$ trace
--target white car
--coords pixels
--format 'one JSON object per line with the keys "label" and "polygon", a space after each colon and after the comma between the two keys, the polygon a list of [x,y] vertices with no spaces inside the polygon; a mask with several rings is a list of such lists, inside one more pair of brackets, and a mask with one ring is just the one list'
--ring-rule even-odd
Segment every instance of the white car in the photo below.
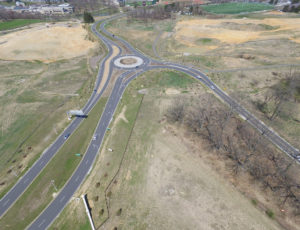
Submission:
{"label": "white car", "polygon": [[96,140],[97,139],[97,135],[94,135],[92,139],[92,140]]}
{"label": "white car", "polygon": [[215,88],[212,84],[210,87],[213,91]]}

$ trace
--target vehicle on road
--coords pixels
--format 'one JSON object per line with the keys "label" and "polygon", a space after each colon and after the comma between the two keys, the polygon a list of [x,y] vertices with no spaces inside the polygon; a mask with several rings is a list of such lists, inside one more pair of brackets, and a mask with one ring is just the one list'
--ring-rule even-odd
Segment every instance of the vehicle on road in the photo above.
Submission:
{"label": "vehicle on road", "polygon": [[212,84],[210,87],[213,91],[215,88]]}
{"label": "vehicle on road", "polygon": [[64,138],[65,140],[72,134],[69,133],[65,135]]}
{"label": "vehicle on road", "polygon": [[96,140],[97,139],[97,135],[94,135],[92,139],[92,140]]}

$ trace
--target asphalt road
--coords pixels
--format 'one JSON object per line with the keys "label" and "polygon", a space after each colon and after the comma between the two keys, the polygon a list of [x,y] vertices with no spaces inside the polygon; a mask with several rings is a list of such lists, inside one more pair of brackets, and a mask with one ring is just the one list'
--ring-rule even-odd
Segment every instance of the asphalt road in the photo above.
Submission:
{"label": "asphalt road", "polygon": [[[122,43],[129,50],[131,55],[135,55],[140,57],[144,60],[144,64],[135,69],[129,70],[118,77],[107,103],[104,111],[97,125],[95,133],[98,139],[92,140],[78,167],[56,198],[47,207],[31,224],[28,229],[47,229],[63,209],[88,174],[98,153],[108,126],[125,89],[132,80],[144,72],[154,69],[172,69],[183,72],[197,79],[207,86],[227,104],[264,135],[284,152],[294,159],[299,154],[299,150],[296,149],[265,125],[253,115],[231,98],[208,78],[205,74],[196,69],[179,64],[166,62],[162,62],[149,58],[141,52],[135,49],[126,41],[112,34],[105,30],[105,23],[123,15],[119,15],[109,19],[100,25],[100,30],[107,35],[105,37],[95,29],[100,22],[95,23],[92,27],[92,31],[102,40],[109,50],[108,54],[102,62],[96,83],[96,88],[99,86],[103,72],[104,62],[108,59],[112,52],[112,45],[117,46],[122,51],[121,47],[109,37]],[[78,126],[83,118],[76,118],[57,139],[32,167],[5,196],[0,202],[0,216],[2,216],[8,209],[22,194],[65,142],[63,136],[74,131]],[[103,91],[99,94],[93,93],[83,110],[87,114],[96,103],[100,97]],[[109,78],[105,85],[107,85],[111,77],[112,70],[114,67],[112,63],[110,66]],[[124,80],[126,76],[135,73],[133,76]],[[111,62],[113,63],[114,59]]]}
{"label": "asphalt road", "polygon": [[[68,139],[65,140],[64,136],[68,134],[72,134],[78,127],[84,118],[77,117],[73,120],[58,138],[46,149],[38,160],[34,164],[17,182],[6,194],[0,201],[0,217],[2,217],[7,211],[17,200],[24,192],[28,187],[44,168],[47,164],[53,157]],[[106,82],[104,89],[98,94],[94,91],[86,104],[82,109],[85,114],[88,114],[89,112],[94,106],[98,100],[101,96],[108,83],[110,78]],[[105,43],[108,49],[108,54],[105,59],[101,62],[99,70],[95,84],[95,90],[99,87],[102,77],[104,69],[104,63],[109,57],[112,53],[111,46]],[[111,76],[112,66],[110,68],[110,72],[109,76]]]}

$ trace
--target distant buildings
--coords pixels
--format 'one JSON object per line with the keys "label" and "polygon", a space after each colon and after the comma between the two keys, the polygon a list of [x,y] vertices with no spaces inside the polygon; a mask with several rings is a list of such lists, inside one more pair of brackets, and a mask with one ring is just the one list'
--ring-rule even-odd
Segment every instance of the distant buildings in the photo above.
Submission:
{"label": "distant buildings", "polygon": [[46,3],[48,4],[53,3],[57,3],[55,4],[60,3],[64,3],[64,0],[26,0],[27,2],[40,3]]}
{"label": "distant buildings", "polygon": [[[16,1],[16,6],[6,7],[1,7],[4,9],[21,13],[41,14],[44,15],[57,15],[70,14],[74,12],[74,7],[69,4],[70,3],[65,3],[57,5],[58,4],[54,4],[48,5],[50,4],[44,4],[30,5],[26,6],[24,2],[18,1]],[[65,2],[62,0],[27,0],[27,2],[35,2],[42,3],[47,2],[56,3]]]}

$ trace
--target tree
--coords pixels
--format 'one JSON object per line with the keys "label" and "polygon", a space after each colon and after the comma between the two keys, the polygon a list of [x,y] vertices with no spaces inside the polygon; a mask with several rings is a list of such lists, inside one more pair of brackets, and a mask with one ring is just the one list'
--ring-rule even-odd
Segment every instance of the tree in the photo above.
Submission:
{"label": "tree", "polygon": [[167,114],[167,118],[168,117],[170,121],[175,122],[181,122],[183,119],[185,110],[184,112],[184,104],[182,100],[176,100],[176,103],[174,103],[174,106],[169,109]]}
{"label": "tree", "polygon": [[94,19],[92,15],[91,14],[91,13],[84,11],[84,16],[83,14],[84,22],[85,23],[93,23],[94,21]]}

